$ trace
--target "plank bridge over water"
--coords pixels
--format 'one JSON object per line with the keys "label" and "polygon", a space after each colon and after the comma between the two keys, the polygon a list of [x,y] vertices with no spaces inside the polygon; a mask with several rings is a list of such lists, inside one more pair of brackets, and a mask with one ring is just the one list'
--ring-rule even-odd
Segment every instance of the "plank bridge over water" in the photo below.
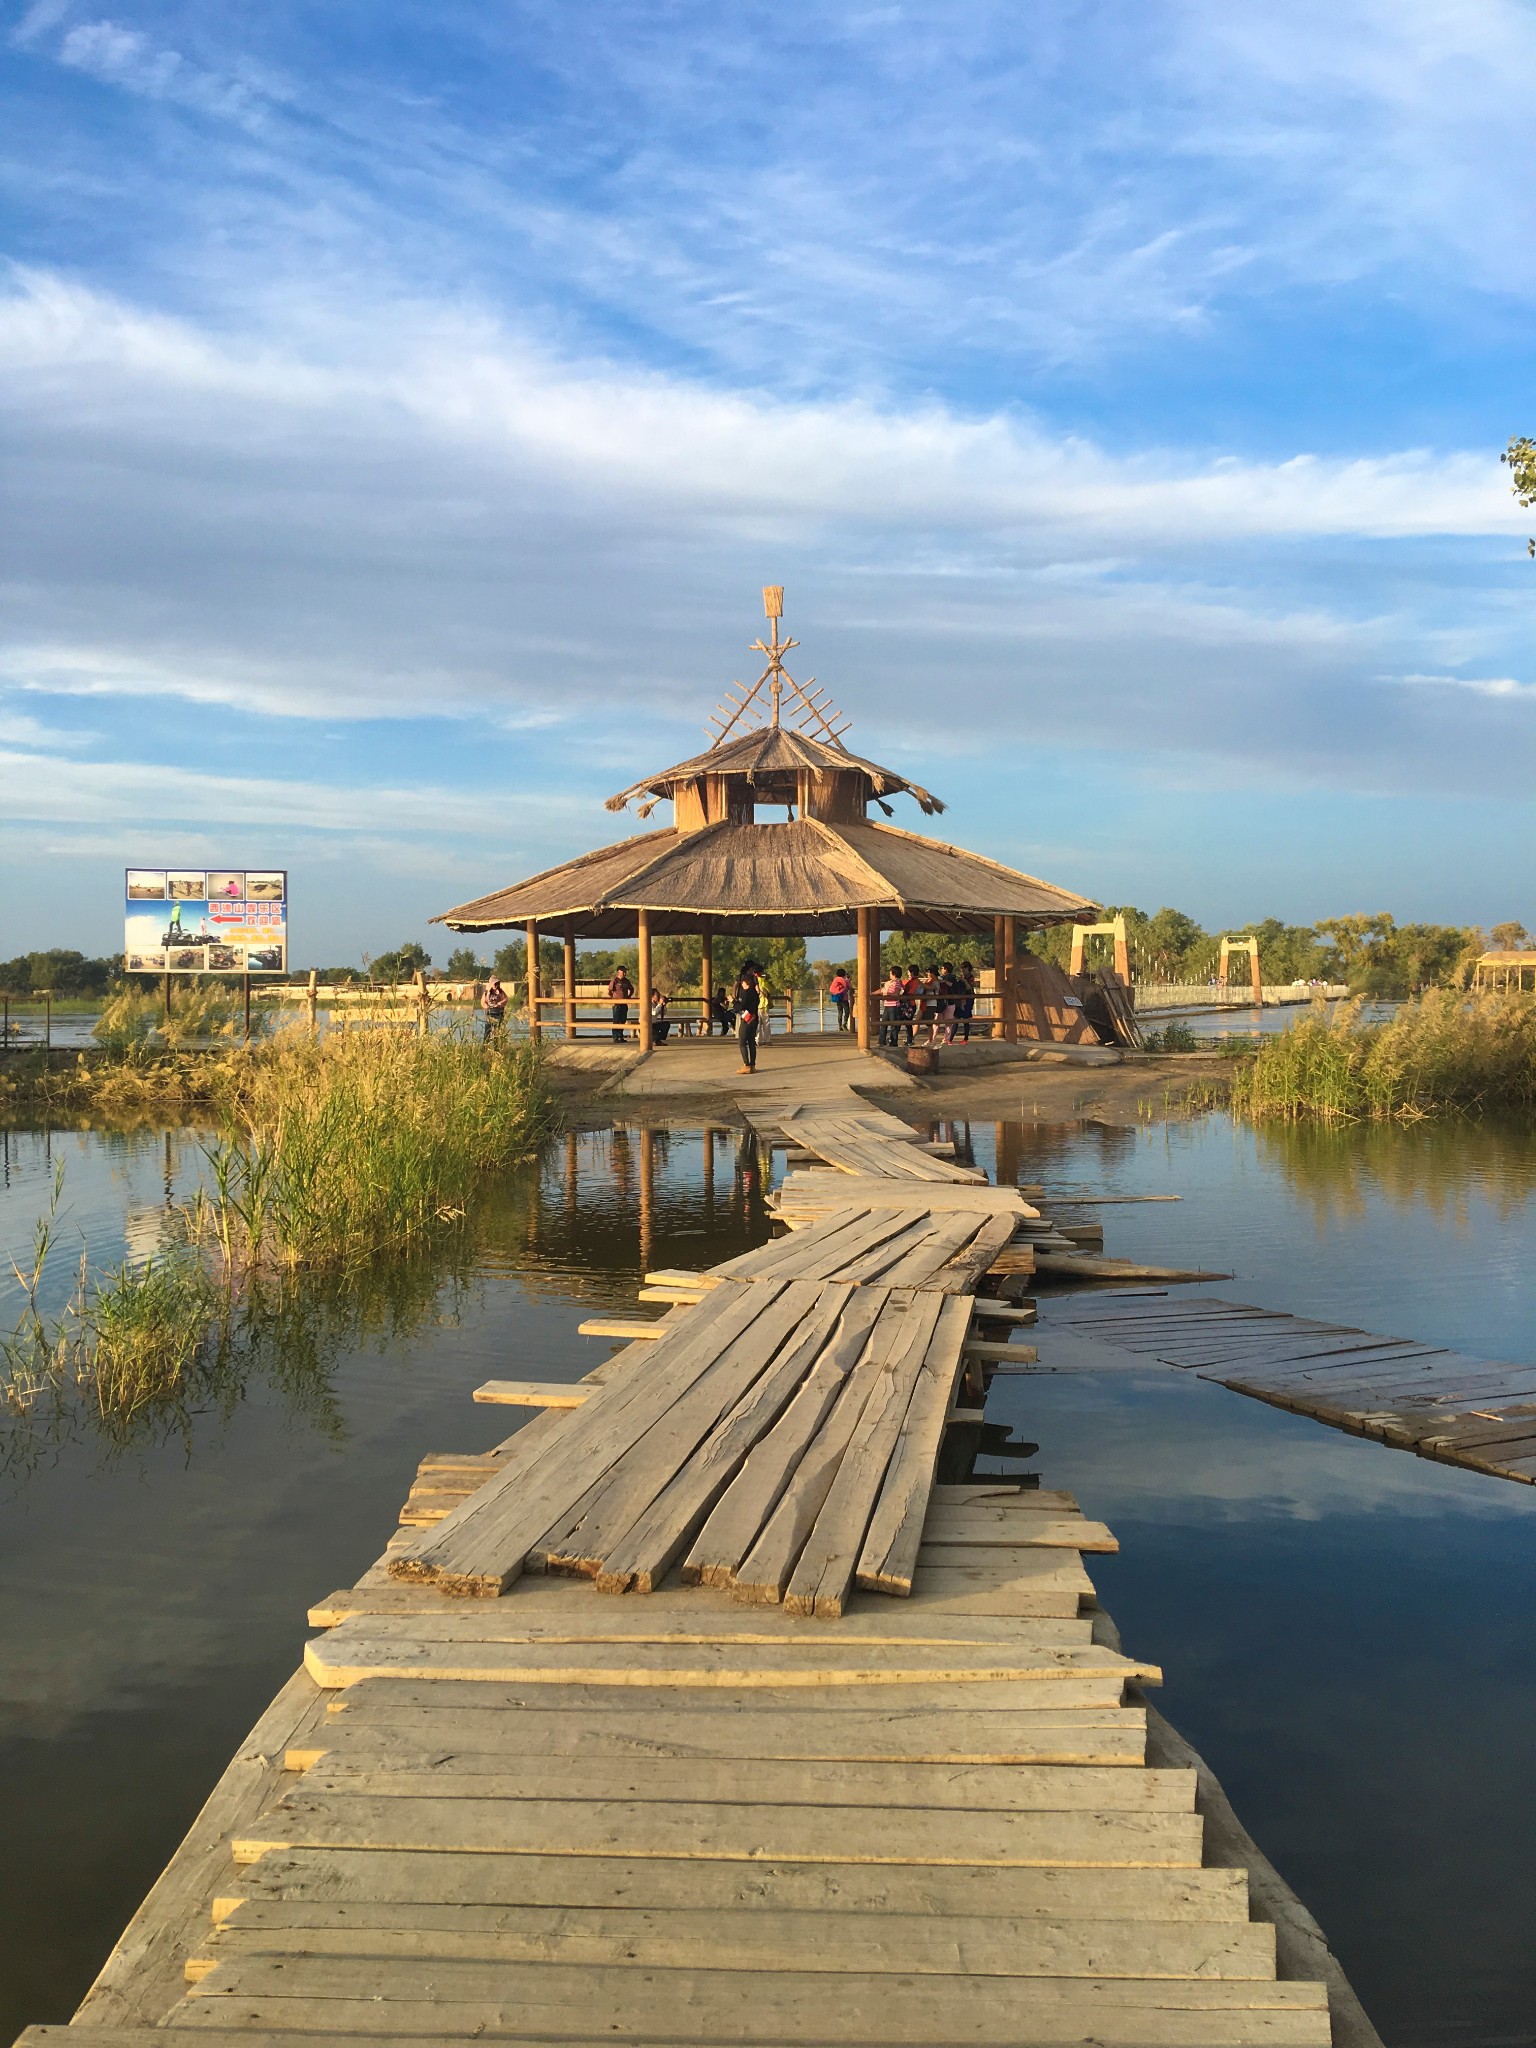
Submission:
{"label": "plank bridge over water", "polygon": [[1328,2044],[1330,1992],[1311,1974],[1277,1970],[1276,1928],[1256,1912],[1243,1862],[1211,1855],[1194,1763],[1149,1761],[1146,1687],[1158,1669],[1119,1650],[1082,1560],[1117,1544],[1067,1493],[998,1483],[935,1483],[946,1428],[975,1425],[987,1375],[1033,1308],[1005,1298],[1054,1229],[1013,1190],[993,1188],[852,1097],[809,1104],[753,1100],[752,1118],[820,1163],[785,1184],[790,1235],[709,1271],[647,1276],[667,1311],[574,1388],[499,1381],[480,1394],[544,1409],[491,1453],[427,1457],[386,1552],[358,1583],[316,1603],[304,1663],[258,1723],[74,2019],[105,2048],[150,2048],[172,2030],[256,2048],[302,2040],[826,2044]]}
{"label": "plank bridge over water", "polygon": [[1132,1363],[1169,1365],[1335,1427],[1429,1459],[1536,1484],[1536,1369],[1470,1357],[1442,1347],[1210,1297],[1176,1299],[1118,1293],[1052,1300],[1041,1358],[1042,1369],[1099,1369]]}

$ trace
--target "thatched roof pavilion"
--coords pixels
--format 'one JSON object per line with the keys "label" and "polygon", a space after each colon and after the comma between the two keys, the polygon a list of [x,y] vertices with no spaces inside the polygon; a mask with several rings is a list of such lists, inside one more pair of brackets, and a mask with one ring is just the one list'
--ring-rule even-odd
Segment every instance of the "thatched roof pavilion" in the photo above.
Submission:
{"label": "thatched roof pavilion", "polygon": [[[754,643],[769,659],[756,685],[725,703],[714,720],[715,741],[704,753],[637,781],[607,801],[616,812],[636,801],[642,819],[664,800],[673,805],[673,825],[626,839],[451,909],[436,920],[465,933],[526,927],[535,979],[538,932],[557,932],[565,939],[567,1031],[573,1018],[576,940],[638,937],[640,944],[639,1022],[642,1045],[650,1040],[650,939],[659,934],[698,933],[704,938],[706,987],[714,933],[748,936],[859,935],[859,1039],[868,1044],[880,930],[993,935],[1006,1031],[1009,1005],[1004,987],[1018,931],[1092,916],[1094,905],[1079,895],[975,854],[868,817],[872,804],[891,817],[890,796],[909,794],[927,816],[943,810],[943,802],[905,776],[850,752],[841,741],[847,725],[813,681],[800,685],[782,667],[796,641],[779,639],[782,590],[764,592],[773,640]],[[786,690],[797,726],[782,721]]]}

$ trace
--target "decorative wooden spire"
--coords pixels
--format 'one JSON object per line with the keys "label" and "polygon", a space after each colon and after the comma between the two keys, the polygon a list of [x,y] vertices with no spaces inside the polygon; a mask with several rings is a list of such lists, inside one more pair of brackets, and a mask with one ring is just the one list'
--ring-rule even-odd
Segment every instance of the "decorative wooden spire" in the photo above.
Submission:
{"label": "decorative wooden spire", "polygon": [[768,665],[754,684],[743,693],[741,684],[734,682],[706,727],[717,747],[739,728],[744,732],[764,723],[762,692],[767,684],[769,701],[768,723],[780,727],[783,692],[787,686],[792,695],[790,723],[800,731],[842,748],[842,736],[852,725],[824,691],[817,689],[814,675],[803,686],[783,668],[784,656],[800,644],[792,638],[779,639],[779,624],[783,610],[783,586],[768,586],[763,589],[764,611],[771,624],[771,641],[756,640],[751,647],[767,656]]}

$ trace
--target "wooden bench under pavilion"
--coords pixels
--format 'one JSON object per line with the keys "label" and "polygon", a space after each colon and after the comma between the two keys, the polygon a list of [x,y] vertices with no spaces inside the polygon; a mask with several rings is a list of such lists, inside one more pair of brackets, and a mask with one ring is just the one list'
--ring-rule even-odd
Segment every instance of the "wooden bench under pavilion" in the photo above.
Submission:
{"label": "wooden bench under pavilion", "polygon": [[538,937],[558,933],[564,941],[564,1031],[575,1036],[577,941],[638,940],[638,1033],[641,1050],[651,1050],[652,941],[658,935],[700,935],[703,991],[711,989],[714,936],[754,938],[857,935],[857,1044],[867,1051],[874,1037],[881,931],[894,930],[993,938],[1002,1037],[1019,1037],[1018,933],[1094,916],[1095,906],[1084,897],[976,854],[869,817],[871,805],[891,817],[890,796],[910,794],[926,816],[943,810],[940,800],[908,778],[852,753],[843,742],[849,724],[812,681],[802,686],[783,667],[784,656],[799,643],[779,636],[783,589],[763,592],[772,640],[753,643],[768,659],[756,685],[721,705],[706,752],[635,782],[607,801],[612,811],[636,802],[643,819],[662,801],[673,805],[673,824],[605,847],[449,910],[438,921],[461,933],[525,929],[528,949],[530,1027],[541,1036]]}

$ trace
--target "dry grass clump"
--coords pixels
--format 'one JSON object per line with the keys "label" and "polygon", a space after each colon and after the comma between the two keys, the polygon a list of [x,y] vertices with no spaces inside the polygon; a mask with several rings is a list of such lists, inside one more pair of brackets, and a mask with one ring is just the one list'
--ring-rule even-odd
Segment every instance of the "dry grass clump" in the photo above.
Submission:
{"label": "dry grass clump", "polygon": [[1231,1097],[1233,1109],[1254,1119],[1405,1119],[1497,1109],[1528,1111],[1536,1104],[1536,1000],[1515,993],[1470,997],[1457,991],[1435,990],[1403,1005],[1385,1023],[1362,1022],[1360,1001],[1340,1004],[1330,1014],[1322,1006],[1286,1031],[1262,1040],[1253,1057],[1234,1074]]}

